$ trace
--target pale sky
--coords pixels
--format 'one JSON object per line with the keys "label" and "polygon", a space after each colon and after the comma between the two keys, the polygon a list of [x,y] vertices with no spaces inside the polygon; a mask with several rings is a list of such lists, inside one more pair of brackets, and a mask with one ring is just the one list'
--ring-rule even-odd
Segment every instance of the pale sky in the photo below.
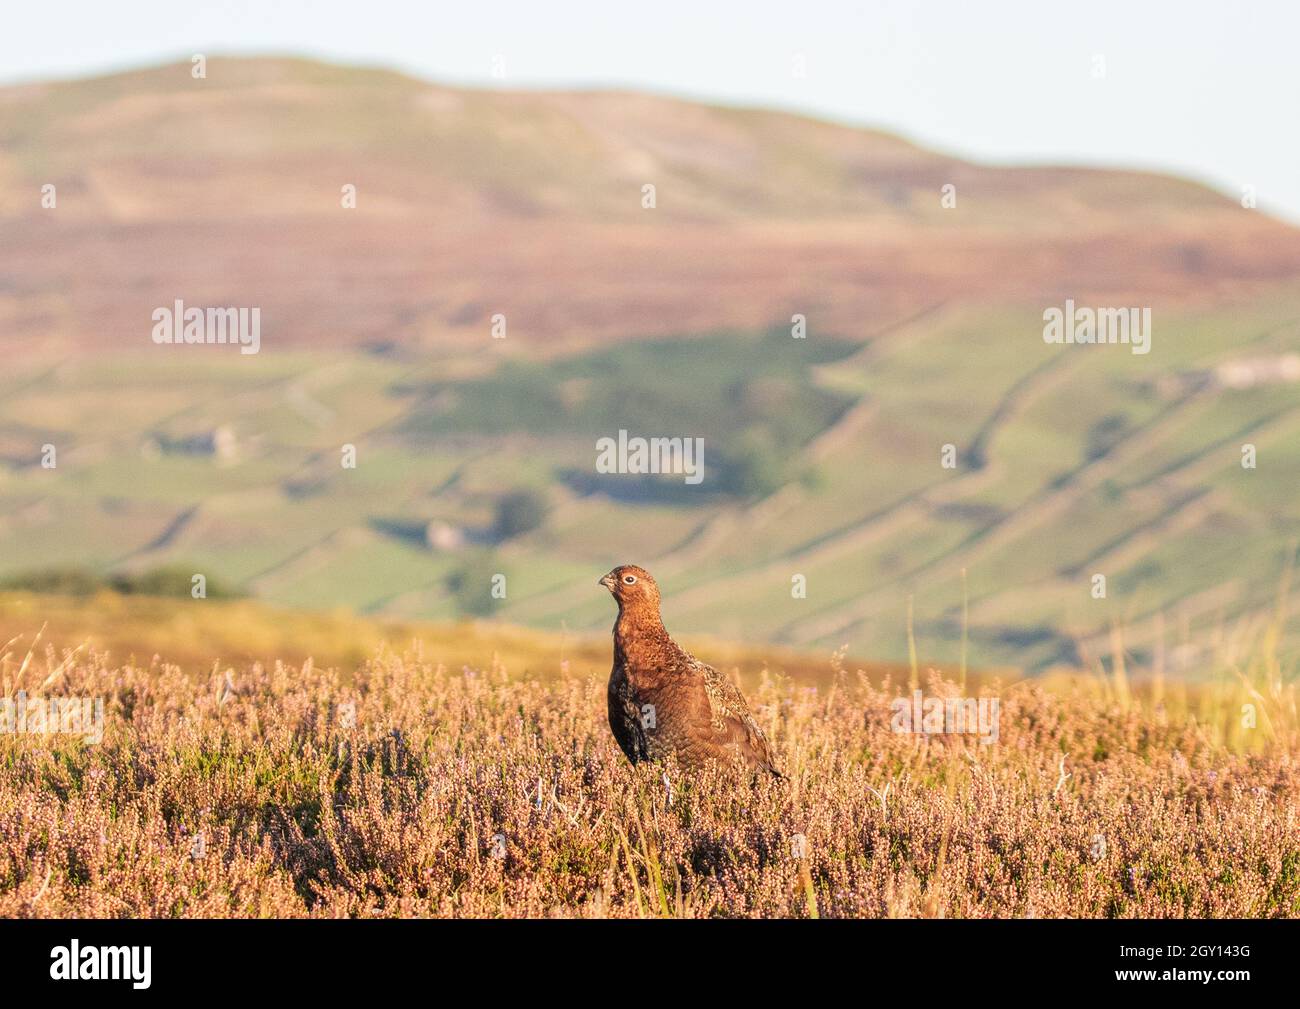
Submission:
{"label": "pale sky", "polygon": [[[692,2],[612,3],[607,0],[553,0],[497,4],[408,0],[222,0],[210,4],[181,0],[8,0],[0,36],[0,83],[79,76],[207,54],[291,54],[394,68],[440,82],[505,87],[620,87],[731,103],[788,108],[839,121],[890,129],[929,146],[980,161],[1120,165],[1170,171],[1204,181],[1239,200],[1244,185],[1255,186],[1259,209],[1300,223],[1300,56],[1300,2],[1282,0],[1240,4],[1194,0],[1157,4],[1120,0],[1011,0],[908,2]],[[505,63],[505,79],[490,75],[497,56]],[[792,72],[800,56],[807,72]]]}

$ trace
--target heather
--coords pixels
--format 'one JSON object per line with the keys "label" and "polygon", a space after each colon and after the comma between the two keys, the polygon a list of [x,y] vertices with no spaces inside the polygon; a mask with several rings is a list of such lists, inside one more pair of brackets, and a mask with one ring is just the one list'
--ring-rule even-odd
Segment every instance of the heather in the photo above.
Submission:
{"label": "heather", "polygon": [[476,917],[813,916],[1294,916],[1300,913],[1300,842],[1295,694],[1274,659],[1241,657],[1202,684],[1129,683],[1122,667],[1044,681],[981,681],[968,695],[998,697],[998,742],[960,734],[898,733],[891,726],[891,703],[919,688],[932,697],[958,694],[960,676],[930,669],[894,683],[829,662],[831,675],[814,685],[765,672],[745,679],[745,690],[789,780],[766,780],[726,766],[690,776],[675,767],[629,766],[605,723],[605,670],[588,668],[524,675],[499,665],[448,668],[427,655],[383,649],[354,671],[278,663],[212,668],[200,675],[160,662],[119,664],[96,652],[4,654],[2,696],[104,698],[103,742],[91,745],[70,734],[0,733],[0,914],[7,916],[469,916]]}

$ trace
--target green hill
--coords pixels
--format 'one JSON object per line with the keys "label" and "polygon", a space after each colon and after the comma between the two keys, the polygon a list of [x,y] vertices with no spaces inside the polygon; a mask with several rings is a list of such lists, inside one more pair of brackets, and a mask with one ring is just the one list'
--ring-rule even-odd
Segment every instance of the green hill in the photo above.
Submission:
{"label": "green hill", "polygon": [[[1300,403],[1292,356],[1300,349],[1300,233],[1196,185],[1150,174],[1064,168],[987,168],[923,150],[898,138],[777,113],[717,108],[641,95],[477,92],[294,60],[212,60],[202,82],[184,64],[94,80],[0,89],[0,344],[10,361],[0,378],[0,577],[72,567],[116,573],[185,568],[278,605],[439,622],[478,614],[549,630],[602,631],[611,613],[595,578],[620,561],[646,564],[664,585],[669,626],[687,633],[905,660],[909,605],[920,659],[955,665],[965,647],[971,666],[1079,664],[1127,647],[1132,662],[1187,669],[1231,627],[1272,613],[1300,537]],[[264,321],[261,353],[151,343],[150,312],[181,297],[187,304],[260,306]],[[595,474],[596,441],[618,434],[704,439],[705,481]],[[1152,351],[1044,343],[1043,311],[1066,303],[1152,309]],[[496,514],[504,497],[526,490],[544,504],[541,526],[503,540]],[[39,205],[45,182],[58,186],[57,209]],[[357,210],[339,206],[346,184],[357,185]],[[791,339],[793,315],[807,317],[807,338]],[[656,209],[642,209],[644,184],[656,186]],[[956,185],[956,208],[939,203],[946,184]]]}

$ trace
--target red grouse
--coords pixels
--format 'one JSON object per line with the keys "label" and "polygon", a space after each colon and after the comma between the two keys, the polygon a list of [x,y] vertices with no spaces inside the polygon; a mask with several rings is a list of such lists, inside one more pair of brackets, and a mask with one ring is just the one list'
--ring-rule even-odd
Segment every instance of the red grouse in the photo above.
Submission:
{"label": "red grouse", "polygon": [[608,688],[608,716],[615,739],[631,763],[660,760],[671,754],[686,768],[695,768],[711,759],[726,761],[742,760],[750,767],[779,776],[771,746],[756,723],[740,690],[717,670],[697,660],[673,641],[661,621],[659,588],[649,573],[636,565],[621,565],[599,580],[617,600],[619,611],[613,631],[614,644],[613,665]]}

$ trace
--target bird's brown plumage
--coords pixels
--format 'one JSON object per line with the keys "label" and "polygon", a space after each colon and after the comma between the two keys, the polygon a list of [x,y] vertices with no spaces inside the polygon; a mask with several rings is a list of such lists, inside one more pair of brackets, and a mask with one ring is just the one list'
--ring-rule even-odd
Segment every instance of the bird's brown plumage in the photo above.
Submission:
{"label": "bird's brown plumage", "polygon": [[608,690],[609,723],[618,744],[632,763],[661,760],[672,753],[685,768],[697,767],[709,760],[743,760],[751,767],[780,776],[770,744],[755,721],[740,690],[719,671],[697,660],[673,641],[661,621],[659,588],[647,571],[635,565],[621,565],[600,579],[617,601],[620,610],[613,629],[614,655]]}

